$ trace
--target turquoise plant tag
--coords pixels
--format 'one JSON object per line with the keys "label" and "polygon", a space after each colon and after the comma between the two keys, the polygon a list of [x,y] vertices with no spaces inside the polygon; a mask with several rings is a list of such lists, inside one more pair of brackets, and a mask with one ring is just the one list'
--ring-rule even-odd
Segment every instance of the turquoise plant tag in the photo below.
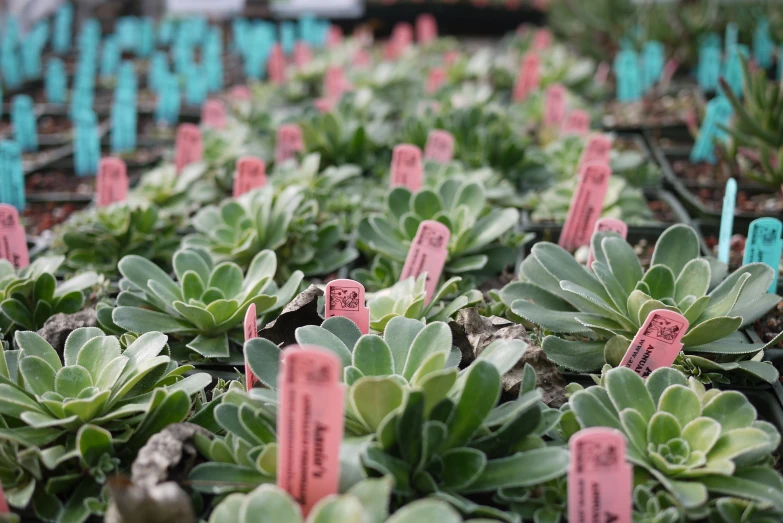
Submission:
{"label": "turquoise plant tag", "polygon": [[280,40],[283,50],[286,55],[290,55],[293,53],[296,42],[296,33],[294,24],[290,22],[282,22],[279,27],[280,36]]}
{"label": "turquoise plant tag", "polygon": [[727,24],[725,30],[725,53],[729,56],[736,47],[738,43],[738,28],[737,24],[732,22]]}
{"label": "turquoise plant tag", "polygon": [[737,188],[737,182],[732,178],[727,181],[726,186],[721,217],[719,236],[718,253],[717,259],[725,264],[729,264],[730,247],[731,237],[733,233],[733,227],[736,202]]}
{"label": "turquoise plant tag", "polygon": [[100,155],[100,143],[96,117],[94,112],[90,110],[83,110],[76,115],[74,138],[74,165],[77,176],[93,176],[97,174]]}
{"label": "turquoise plant tag", "polygon": [[120,61],[121,53],[119,45],[116,36],[109,36],[104,40],[101,51],[101,58],[100,73],[101,77],[104,81],[109,80],[115,76]]}
{"label": "turquoise plant tag", "polygon": [[17,210],[22,211],[26,205],[25,196],[25,191],[21,152],[19,146],[15,143],[11,141],[0,141],[0,202],[14,206]]}
{"label": "turquoise plant tag", "polygon": [[703,162],[716,163],[716,158],[714,152],[714,141],[720,139],[724,139],[727,133],[719,127],[722,125],[727,125],[732,115],[732,110],[731,105],[727,98],[721,95],[707,103],[705,116],[697,139],[691,152],[690,161],[694,163]]}
{"label": "turquoise plant tag", "polygon": [[136,137],[137,121],[136,102],[132,92],[125,90],[120,90],[112,108],[111,119],[111,145],[113,153],[117,153],[136,150]]}
{"label": "turquoise plant tag", "polygon": [[749,51],[746,45],[737,45],[733,47],[731,52],[727,53],[727,57],[724,65],[723,76],[735,95],[741,97],[743,93],[742,91],[743,85],[743,74],[740,54],[747,58],[749,55]]}
{"label": "turquoise plant tag", "polygon": [[2,73],[3,84],[12,89],[18,89],[22,83],[22,73],[20,61],[21,57],[17,49],[17,45],[5,42],[0,51],[0,69]]}
{"label": "turquoise plant tag", "polygon": [[137,25],[138,33],[136,37],[135,48],[137,56],[145,58],[150,56],[155,47],[155,32],[153,19],[149,17],[141,18]]}
{"label": "turquoise plant tag", "polygon": [[157,93],[160,92],[165,76],[169,74],[168,67],[168,56],[165,52],[157,51],[153,55],[148,70],[148,84],[151,90]]}
{"label": "turquoise plant tag", "polygon": [[116,36],[120,49],[125,50],[129,50],[135,48],[136,40],[138,33],[138,20],[136,17],[128,16],[124,16],[117,21],[116,30]]}
{"label": "turquoise plant tag", "polygon": [[157,103],[155,116],[157,121],[161,122],[165,122],[171,125],[176,124],[179,119],[180,108],[181,104],[181,97],[178,78],[173,74],[166,74],[162,79]]}
{"label": "turquoise plant tag", "polygon": [[185,89],[185,98],[186,104],[200,107],[207,98],[208,90],[207,80],[202,67],[196,65],[192,65],[187,74]]}
{"label": "turquoise plant tag", "polygon": [[17,95],[13,100],[11,114],[11,119],[13,124],[15,140],[23,152],[38,151],[37,126],[32,99],[26,95]]}
{"label": "turquoise plant tag", "polygon": [[73,17],[73,7],[70,3],[65,3],[58,8],[55,15],[54,26],[53,39],[52,43],[55,53],[60,54],[66,53],[70,50],[72,37]]}
{"label": "turquoise plant tag", "polygon": [[706,92],[713,92],[718,89],[721,67],[722,53],[719,38],[714,33],[704,40],[699,51],[699,60],[697,70],[697,76],[699,87]]}
{"label": "turquoise plant tag", "polygon": [[618,101],[626,103],[636,101],[642,98],[641,78],[638,55],[632,50],[624,50],[617,53],[614,63],[614,71],[617,82],[617,97]]}
{"label": "turquoise plant tag", "polygon": [[773,64],[774,45],[770,35],[770,26],[768,17],[762,17],[758,22],[753,35],[753,56],[756,63],[763,69],[768,69]]}
{"label": "turquoise plant tag", "polygon": [[62,60],[53,56],[47,63],[47,72],[45,78],[45,89],[47,102],[51,104],[66,104],[67,80],[65,66]]}
{"label": "turquoise plant tag", "polygon": [[783,252],[783,240],[780,236],[783,232],[783,223],[778,219],[770,217],[765,217],[751,221],[744,253],[743,265],[756,262],[763,263],[771,267],[774,273],[773,280],[768,290],[769,293],[775,293],[777,289],[780,263]]}
{"label": "turquoise plant tag", "polygon": [[158,43],[164,46],[168,46],[172,43],[175,31],[174,24],[172,20],[167,18],[162,20],[159,24],[158,28],[157,39]]}
{"label": "turquoise plant tag", "polygon": [[662,43],[657,41],[649,41],[644,44],[642,55],[642,60],[643,64],[642,73],[642,87],[645,92],[651,89],[660,79],[663,72],[665,61],[664,47]]}
{"label": "turquoise plant tag", "polygon": [[119,68],[117,75],[117,90],[121,89],[126,90],[132,93],[134,100],[138,89],[138,83],[134,61],[123,61]]}
{"label": "turquoise plant tag", "polygon": [[93,90],[88,86],[77,86],[72,93],[69,114],[72,120],[75,120],[76,115],[83,111],[91,111],[93,106],[94,96]]}
{"label": "turquoise plant tag", "polygon": [[[41,77],[42,69],[41,54],[45,40],[42,42],[36,38],[34,33],[31,33],[25,41],[21,44],[20,48],[22,59],[22,68],[24,79],[35,79]],[[40,25],[36,27],[44,27]]]}

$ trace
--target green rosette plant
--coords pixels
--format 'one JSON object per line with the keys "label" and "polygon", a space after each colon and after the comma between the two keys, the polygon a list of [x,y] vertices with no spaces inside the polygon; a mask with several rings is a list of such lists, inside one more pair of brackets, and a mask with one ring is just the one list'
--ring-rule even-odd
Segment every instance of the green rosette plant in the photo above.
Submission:
{"label": "green rosette plant", "polygon": [[150,203],[163,210],[182,215],[186,215],[198,209],[204,205],[208,205],[218,201],[224,197],[224,192],[207,175],[207,166],[203,163],[197,163],[186,166],[179,174],[172,163],[166,163],[142,175],[138,185],[129,196],[129,202]]}
{"label": "green rosette plant", "polygon": [[72,277],[58,284],[55,275],[65,259],[65,256],[46,256],[36,260],[26,268],[16,271],[8,260],[0,260],[0,309],[3,313],[0,317],[0,326],[5,334],[18,330],[39,330],[49,318],[58,313],[72,314],[81,311],[86,301],[85,295],[102,280],[95,272],[87,271]]}
{"label": "green rosette plant", "polygon": [[358,256],[357,250],[346,246],[344,230],[336,219],[321,220],[319,205],[314,199],[307,198],[299,186],[291,186],[276,195],[273,187],[266,187],[248,193],[237,199],[227,199],[219,206],[209,206],[200,210],[192,220],[197,233],[184,237],[183,246],[201,248],[210,253],[216,262],[231,261],[243,267],[247,266],[256,254],[265,249],[274,250],[279,257],[281,274],[285,279],[298,270],[310,276],[326,275],[348,264]]}
{"label": "green rosette plant", "polygon": [[183,377],[193,366],[179,366],[166,355],[166,336],[158,332],[151,332],[138,337],[123,351],[118,339],[96,328],[78,328],[67,337],[62,357],[39,335],[30,331],[17,332],[15,339],[19,351],[0,351],[0,412],[2,416],[0,474],[7,499],[12,506],[23,509],[31,504],[40,519],[54,521],[85,521],[90,514],[103,509],[98,496],[107,476],[127,469],[138,451],[149,437],[170,424],[183,421],[191,411],[192,398],[211,382],[209,375],[201,373]]}
{"label": "green rosette plant", "polygon": [[[436,190],[422,189],[412,194],[408,189],[401,187],[394,188],[387,194],[384,214],[375,213],[363,219],[358,228],[358,239],[360,247],[369,253],[386,260],[394,268],[398,278],[411,244],[415,237],[420,223],[425,220],[435,220],[447,226],[451,234],[448,246],[448,255],[444,271],[446,275],[474,275],[497,274],[515,262],[518,248],[524,240],[524,236],[513,232],[519,220],[519,212],[512,208],[487,208],[484,190],[480,184],[454,179],[447,179]],[[367,271],[355,271],[353,276],[367,286],[372,286],[373,280],[367,281]]]}
{"label": "green rosette plant", "polygon": [[443,283],[437,290],[431,301],[427,304],[426,286],[427,274],[423,274],[416,278],[412,277],[399,282],[388,289],[379,292],[368,301],[367,305],[370,310],[370,327],[376,331],[383,331],[390,320],[395,317],[400,316],[416,319],[422,319],[427,322],[438,321],[448,321],[461,309],[477,305],[483,301],[482,293],[476,289],[460,292],[459,285],[463,278],[455,277]]}
{"label": "green rosette plant", "polygon": [[272,251],[264,250],[254,256],[246,273],[235,263],[225,262],[215,265],[208,253],[199,249],[183,248],[174,255],[173,264],[177,280],[173,279],[151,261],[135,255],[126,256],[119,263],[118,268],[123,277],[119,284],[121,289],[115,309],[101,308],[99,321],[135,333],[158,331],[171,335],[177,342],[205,358],[228,358],[230,354],[230,338],[241,340],[241,324],[249,306],[254,303],[259,316],[278,310],[288,303],[296,293],[303,278],[302,272],[296,271],[282,287],[278,288],[272,280],[277,270],[277,259]]}
{"label": "green rosette plant", "polygon": [[780,335],[767,345],[744,343],[740,329],[752,324],[780,302],[782,297],[766,293],[773,278],[772,268],[760,263],[747,264],[725,278],[726,268],[699,257],[699,243],[695,232],[689,225],[675,225],[667,229],[657,241],[649,270],[643,269],[631,245],[615,234],[600,232],[591,239],[595,259],[590,270],[579,264],[567,251],[549,242],[537,243],[521,265],[520,280],[505,287],[500,293],[510,319],[530,322],[553,334],[545,337],[542,346],[549,359],[565,368],[581,372],[597,371],[606,363],[618,366],[633,338],[652,310],[667,309],[682,314],[690,324],[682,340],[684,347],[678,362],[681,368],[705,380],[719,381],[738,380],[775,382],[779,376],[775,367],[762,361],[764,350],[778,342]]}
{"label": "green rosette plant", "polygon": [[722,513],[725,505],[753,505],[753,521],[779,521],[783,516],[783,478],[773,469],[773,454],[782,440],[775,426],[757,419],[757,411],[742,393],[736,391],[706,390],[702,383],[671,368],[658,368],[645,380],[629,369],[622,367],[609,370],[601,377],[599,385],[573,392],[565,408],[561,426],[568,437],[581,428],[596,427],[609,427],[622,431],[628,442],[626,456],[640,477],[652,481],[680,511],[693,519],[722,520],[711,517],[712,512]]}
{"label": "green rosette plant", "polygon": [[57,230],[57,234],[51,250],[66,256],[64,268],[69,271],[95,270],[109,277],[118,277],[117,266],[120,259],[126,255],[135,254],[151,260],[164,269],[170,269],[171,258],[179,245],[180,239],[176,233],[178,222],[174,217],[162,212],[154,205],[138,207],[122,204],[95,209],[75,214]]}

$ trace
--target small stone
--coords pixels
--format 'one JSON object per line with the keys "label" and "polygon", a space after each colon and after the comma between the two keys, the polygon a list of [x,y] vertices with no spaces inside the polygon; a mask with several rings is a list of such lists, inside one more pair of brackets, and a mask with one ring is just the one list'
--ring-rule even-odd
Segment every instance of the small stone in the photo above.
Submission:
{"label": "small stone", "polygon": [[85,327],[93,327],[97,326],[97,317],[95,309],[88,308],[73,314],[59,313],[48,319],[38,333],[46,341],[62,356],[66,339],[74,329]]}

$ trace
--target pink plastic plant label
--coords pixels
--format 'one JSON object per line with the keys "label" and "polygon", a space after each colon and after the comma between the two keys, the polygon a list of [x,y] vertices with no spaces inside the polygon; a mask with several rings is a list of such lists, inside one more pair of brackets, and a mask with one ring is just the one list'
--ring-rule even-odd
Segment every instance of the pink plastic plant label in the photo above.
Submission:
{"label": "pink plastic plant label", "polygon": [[16,270],[27,267],[30,263],[25,232],[19,221],[19,214],[16,208],[7,204],[0,204],[0,258],[8,260]]}
{"label": "pink plastic plant label", "polygon": [[314,100],[313,104],[319,112],[323,113],[327,113],[334,109],[336,105],[337,101],[335,99],[325,98],[327,97],[322,97]]}
{"label": "pink plastic plant label", "polygon": [[456,62],[460,55],[458,51],[454,50],[450,50],[445,53],[443,57],[443,61],[444,65],[449,66]]}
{"label": "pink plastic plant label", "polygon": [[362,334],[369,334],[369,310],[365,305],[365,288],[359,283],[349,279],[339,279],[329,282],[326,286],[325,317],[329,318],[337,316],[341,316],[349,319],[357,325]]}
{"label": "pink plastic plant label", "polygon": [[435,292],[448,255],[448,246],[450,238],[450,231],[448,227],[438,221],[426,220],[420,224],[407,256],[401,275],[401,281],[411,277],[417,277],[423,273],[427,273],[426,285],[427,303],[431,300]]}
{"label": "pink plastic plant label", "polygon": [[605,427],[594,427],[581,430],[573,435],[569,441],[570,461],[567,477],[568,481],[568,521],[576,523],[632,523],[632,506],[633,468],[626,460],[626,441],[624,435],[618,430]]}
{"label": "pink plastic plant label", "polygon": [[10,509],[3,490],[1,484],[0,487],[0,514],[8,514],[10,513]]}
{"label": "pink plastic plant label", "polygon": [[360,48],[355,51],[352,57],[352,64],[356,67],[362,68],[367,67],[371,64],[371,57],[367,50]]}
{"label": "pink plastic plant label", "polygon": [[296,158],[296,154],[304,151],[304,143],[301,128],[296,124],[283,124],[278,130],[276,138],[275,159],[276,163],[281,163],[292,158]]}
{"label": "pink plastic plant label", "polygon": [[312,53],[310,48],[308,44],[302,41],[300,41],[295,44],[293,55],[294,64],[297,68],[301,68],[307,65],[311,62],[312,58]]}
{"label": "pink plastic plant label", "polygon": [[277,485],[289,493],[299,504],[306,515],[318,501],[327,496],[337,493],[339,480],[339,454],[343,433],[344,401],[344,387],[340,382],[343,367],[335,353],[316,347],[293,345],[286,348],[281,355],[281,372],[278,385],[279,407],[277,411],[278,444],[277,471]]}
{"label": "pink plastic plant label", "polygon": [[418,16],[416,20],[416,33],[417,41],[421,44],[428,43],[433,41],[438,37],[437,23],[434,17],[430,14],[425,13]]}
{"label": "pink plastic plant label", "polygon": [[535,30],[533,37],[532,44],[533,49],[540,51],[540,50],[544,50],[550,47],[552,43],[553,38],[551,32],[546,29],[543,28]]}
{"label": "pink plastic plant label", "polygon": [[216,129],[224,129],[226,125],[226,110],[225,105],[221,100],[211,99],[204,102],[201,113],[201,123],[206,127]]}
{"label": "pink plastic plant label", "polygon": [[579,163],[580,167],[587,163],[599,163],[609,165],[610,161],[610,153],[612,144],[611,140],[607,135],[597,134],[590,137],[586,143]]}
{"label": "pink plastic plant label", "polygon": [[335,25],[331,25],[329,29],[327,37],[327,47],[330,48],[340,45],[343,41],[343,31],[341,27]]}
{"label": "pink plastic plant label", "polygon": [[421,150],[417,146],[409,144],[400,144],[394,147],[393,151],[391,167],[391,178],[390,183],[391,187],[403,186],[407,188],[412,192],[418,191],[422,185],[423,171]]}
{"label": "pink plastic plant label", "polygon": [[545,96],[544,121],[545,126],[559,129],[565,119],[566,111],[566,90],[562,85],[556,84],[547,88]]}
{"label": "pink plastic plant label", "polygon": [[584,245],[588,245],[597,220],[600,216],[609,181],[611,170],[607,164],[591,162],[583,164],[579,174],[579,178],[559,241],[559,245],[567,250],[573,250]]}
{"label": "pink plastic plant label", "polygon": [[[596,221],[593,233],[604,231],[609,231],[617,233],[624,239],[627,237],[628,227],[626,223],[621,220],[614,218],[601,218]],[[590,252],[587,263],[587,267],[591,267],[594,257],[592,242],[590,244]]]}
{"label": "pink plastic plant label", "polygon": [[237,85],[232,87],[229,94],[230,98],[235,100],[242,101],[250,101],[252,96],[250,89],[244,85]]}
{"label": "pink plastic plant label", "polygon": [[596,69],[594,80],[597,85],[602,86],[606,85],[611,71],[611,68],[609,64],[605,62],[601,62]]}
{"label": "pink plastic plant label", "polygon": [[233,191],[233,197],[236,198],[250,191],[264,186],[266,182],[265,165],[263,161],[256,157],[248,156],[238,159],[236,167],[236,176],[234,180]]}
{"label": "pink plastic plant label", "polygon": [[435,94],[446,81],[446,73],[444,69],[440,67],[434,67],[429,73],[426,85],[426,92],[429,94]]}
{"label": "pink plastic plant label", "polygon": [[451,162],[453,156],[454,146],[454,139],[452,134],[443,130],[432,130],[429,134],[425,148],[424,157],[425,159],[434,161],[438,163],[445,164]]}
{"label": "pink plastic plant label", "polygon": [[98,170],[96,181],[97,207],[104,207],[119,202],[124,202],[127,198],[129,187],[126,165],[124,161],[115,157],[105,157],[100,160]]}
{"label": "pink plastic plant label", "polygon": [[183,168],[192,163],[201,162],[203,151],[203,145],[201,131],[195,124],[185,123],[178,127],[175,146],[175,162],[177,173],[181,172]]}
{"label": "pink plastic plant label", "polygon": [[[244,320],[244,334],[245,342],[258,337],[257,328],[257,319],[256,306],[253,302],[248,308]],[[246,387],[248,391],[253,388],[255,384],[259,381],[250,368],[245,355],[245,373]]]}
{"label": "pink plastic plant label", "polygon": [[410,23],[404,22],[399,22],[394,26],[391,37],[396,44],[400,52],[405,51],[413,42],[413,29]]}
{"label": "pink plastic plant label", "polygon": [[680,314],[664,309],[658,309],[650,312],[646,320],[635,336],[620,365],[629,368],[642,377],[647,377],[657,368],[670,367],[683,347],[681,340],[688,330],[689,324],[688,320]]}
{"label": "pink plastic plant label", "polygon": [[324,80],[324,97],[331,100],[339,100],[344,93],[350,89],[350,84],[347,79],[344,72],[343,67],[333,66],[326,69]]}
{"label": "pink plastic plant label", "polygon": [[566,117],[561,131],[563,135],[570,135],[585,136],[589,133],[590,127],[590,118],[588,113],[583,110],[575,109],[570,111]]}
{"label": "pink plastic plant label", "polygon": [[514,100],[519,102],[525,100],[529,94],[538,88],[540,80],[540,63],[537,54],[533,52],[528,52],[523,59],[516,80],[514,87],[513,96]]}
{"label": "pink plastic plant label", "polygon": [[285,83],[285,77],[286,59],[281,44],[275,44],[273,47],[268,60],[267,68],[269,79],[273,84],[278,85]]}

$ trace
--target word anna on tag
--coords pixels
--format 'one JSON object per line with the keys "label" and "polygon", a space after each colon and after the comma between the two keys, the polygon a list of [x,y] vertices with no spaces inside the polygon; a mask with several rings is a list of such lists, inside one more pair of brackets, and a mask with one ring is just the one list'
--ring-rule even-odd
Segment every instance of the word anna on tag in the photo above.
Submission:
{"label": "word anna on tag", "polygon": [[450,163],[453,157],[454,143],[454,138],[452,134],[447,131],[435,129],[429,133],[425,148],[424,158],[438,163],[445,164]]}
{"label": "word anna on tag", "polygon": [[127,199],[129,187],[126,165],[124,161],[115,157],[106,157],[100,160],[96,181],[97,207],[104,207],[114,203],[123,202]]}
{"label": "word anna on tag", "polygon": [[236,167],[236,174],[233,187],[233,197],[236,198],[248,192],[258,188],[263,187],[266,183],[265,163],[260,158],[248,156],[238,159]]}
{"label": "word anna on tag", "polygon": [[689,328],[689,322],[683,315],[664,309],[651,311],[633,339],[620,365],[631,369],[641,377],[645,378],[658,368],[671,366],[683,347],[681,340]]}
{"label": "word anna on tag", "polygon": [[365,305],[365,290],[362,284],[350,279],[338,279],[330,282],[326,285],[325,292],[325,318],[329,318],[339,316],[349,319],[357,325],[362,334],[368,334],[370,321],[369,310]]}
{"label": "word anna on tag", "polygon": [[180,125],[177,131],[175,146],[175,162],[177,174],[181,172],[183,168],[192,163],[196,163],[201,161],[203,152],[203,145],[201,132],[199,128],[193,124],[185,123]]}
{"label": "word anna on tag", "polygon": [[416,192],[421,187],[423,175],[422,156],[422,152],[417,146],[409,144],[400,144],[394,147],[392,157],[390,186],[395,187],[402,186],[407,188],[412,192]]}
{"label": "word anna on tag", "polygon": [[27,267],[30,263],[25,232],[19,220],[19,214],[16,208],[7,204],[0,204],[0,258],[8,260],[16,270]]}
{"label": "word anna on tag", "polygon": [[[257,328],[257,312],[255,303],[252,303],[248,308],[243,322],[244,332],[244,340],[246,344],[250,340],[258,337]],[[246,354],[245,356],[245,378],[247,391],[250,391],[259,380],[252,371],[248,363]]]}
{"label": "word anna on tag", "polygon": [[281,370],[278,386],[279,407],[277,411],[278,443],[278,458],[277,485],[286,491],[298,502],[304,514],[308,514],[315,504],[325,497],[337,493],[340,467],[339,457],[340,445],[343,437],[344,401],[345,389],[341,383],[342,365],[335,354],[318,347],[293,345],[281,352]]}
{"label": "word anna on tag", "polygon": [[606,164],[594,162],[586,162],[581,167],[579,178],[559,241],[559,245],[569,251],[588,244],[596,223],[600,216],[611,173],[610,167]]}
{"label": "word anna on tag", "polygon": [[416,235],[411,245],[401,274],[400,281],[426,273],[427,275],[425,288],[428,304],[433,297],[448,255],[448,247],[450,239],[450,230],[444,224],[431,220],[421,221]]}

